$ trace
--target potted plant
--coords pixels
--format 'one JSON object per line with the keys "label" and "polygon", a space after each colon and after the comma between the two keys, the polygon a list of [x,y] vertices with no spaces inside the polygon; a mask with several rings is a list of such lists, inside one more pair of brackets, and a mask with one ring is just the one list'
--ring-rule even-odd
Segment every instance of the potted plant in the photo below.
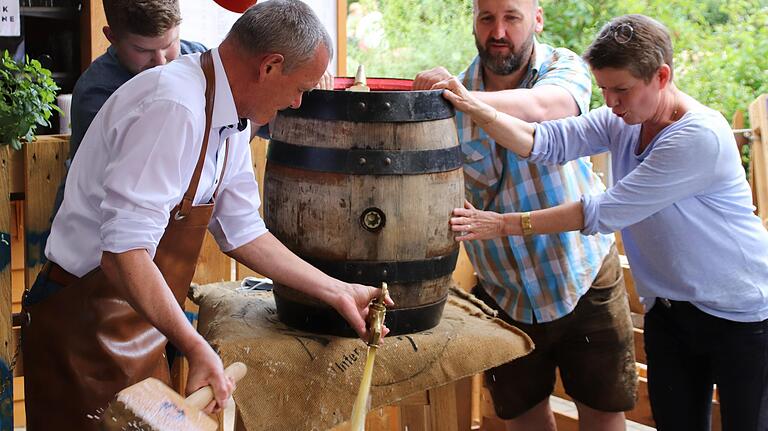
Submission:
{"label": "potted plant", "polygon": [[40,62],[36,60],[31,60],[27,57],[23,63],[17,63],[6,50],[0,60],[0,143],[7,144],[18,150],[24,142],[30,142],[35,140],[35,131],[38,126],[50,126],[50,118],[53,111],[62,112],[55,104],[56,94],[59,88],[51,77],[51,72],[41,66]]}

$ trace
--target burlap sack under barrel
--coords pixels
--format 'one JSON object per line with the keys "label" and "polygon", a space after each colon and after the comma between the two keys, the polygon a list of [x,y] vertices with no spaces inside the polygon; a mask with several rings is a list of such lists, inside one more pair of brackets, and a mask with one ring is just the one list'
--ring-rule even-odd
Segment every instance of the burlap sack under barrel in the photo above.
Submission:
{"label": "burlap sack under barrel", "polygon": [[[387,311],[386,322],[393,335],[421,331],[438,325],[443,310],[459,250],[448,222],[452,209],[463,205],[463,179],[461,155],[451,106],[438,91],[391,91],[409,87],[409,81],[369,79],[370,92],[315,90],[304,95],[301,107],[280,112],[274,123],[267,159],[264,195],[265,220],[270,231],[295,253],[330,275],[343,280],[377,286],[386,281],[396,305]],[[279,318],[289,325],[313,332],[353,335],[351,331],[334,310],[292,289],[278,285],[274,289]]]}

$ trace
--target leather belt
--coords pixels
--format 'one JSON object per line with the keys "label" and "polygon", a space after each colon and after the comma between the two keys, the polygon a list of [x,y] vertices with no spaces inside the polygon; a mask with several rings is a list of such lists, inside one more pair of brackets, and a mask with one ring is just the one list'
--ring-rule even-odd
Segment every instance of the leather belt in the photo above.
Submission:
{"label": "leather belt", "polygon": [[67,286],[79,280],[80,278],[68,272],[54,262],[48,260],[43,266],[41,272],[46,276],[48,280],[58,284],[62,286]]}

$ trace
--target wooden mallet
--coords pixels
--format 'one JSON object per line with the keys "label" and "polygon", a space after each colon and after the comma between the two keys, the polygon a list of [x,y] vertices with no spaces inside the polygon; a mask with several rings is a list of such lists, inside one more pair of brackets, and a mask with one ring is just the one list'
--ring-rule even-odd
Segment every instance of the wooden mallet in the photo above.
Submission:
{"label": "wooden mallet", "polygon": [[[202,388],[189,395],[186,399],[156,378],[148,378],[119,392],[106,410],[102,416],[101,430],[108,431],[215,431],[218,426],[217,422],[202,411],[214,398],[212,388],[208,386]],[[246,374],[247,369],[246,365],[240,362],[235,362],[225,369],[225,375],[237,382]]]}

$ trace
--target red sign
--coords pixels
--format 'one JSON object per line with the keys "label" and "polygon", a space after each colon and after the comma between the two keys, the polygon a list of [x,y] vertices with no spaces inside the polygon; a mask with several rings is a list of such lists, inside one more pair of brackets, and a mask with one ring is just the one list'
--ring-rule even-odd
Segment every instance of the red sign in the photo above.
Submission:
{"label": "red sign", "polygon": [[218,4],[223,7],[233,12],[242,13],[252,5],[256,3],[257,0],[213,0]]}

